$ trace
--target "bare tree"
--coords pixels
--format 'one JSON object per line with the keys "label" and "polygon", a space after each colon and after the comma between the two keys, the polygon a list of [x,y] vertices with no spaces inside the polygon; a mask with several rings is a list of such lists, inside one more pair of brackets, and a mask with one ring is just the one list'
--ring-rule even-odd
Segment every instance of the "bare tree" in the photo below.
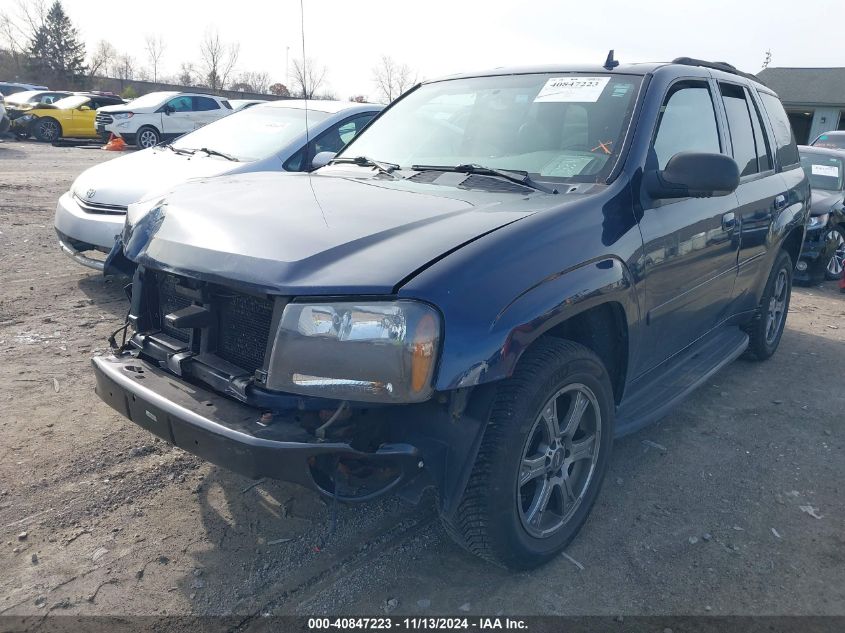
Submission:
{"label": "bare tree", "polygon": [[772,54],[770,49],[765,52],[764,62],[762,66],[762,69],[767,69],[771,63],[772,59]]}
{"label": "bare tree", "polygon": [[286,97],[290,97],[291,95],[289,90],[284,84],[280,83],[273,83],[269,88],[270,94],[277,96]]}
{"label": "bare tree", "polygon": [[258,72],[251,71],[240,73],[236,78],[232,89],[237,90],[234,85],[239,85],[242,89],[247,91],[266,94],[269,90],[270,84],[269,74],[265,72]]}
{"label": "bare tree", "polygon": [[113,68],[115,60],[118,55],[117,51],[111,43],[105,40],[100,40],[97,44],[95,49],[89,61],[89,77],[92,78],[101,72],[107,72],[108,69]]}
{"label": "bare tree", "polygon": [[208,30],[200,46],[200,51],[205,79],[211,89],[216,90],[222,89],[228,84],[230,76],[237,62],[239,54],[239,43],[226,44],[222,41],[219,34],[216,30]]}
{"label": "bare tree", "polygon": [[131,80],[135,78],[135,62],[134,58],[127,54],[119,54],[114,60],[111,66],[111,71],[112,76],[123,81]]}
{"label": "bare tree", "polygon": [[390,57],[385,55],[380,59],[380,64],[373,69],[373,78],[382,103],[390,103],[414,85],[417,81],[417,73],[406,64],[399,64]]}
{"label": "bare tree", "polygon": [[21,72],[26,52],[38,31],[44,24],[48,10],[46,0],[16,0],[15,4],[16,10],[12,12],[5,10],[0,13],[0,40],[2,47],[10,52],[18,70]]}
{"label": "bare tree", "polygon": [[314,99],[324,82],[327,74],[327,70],[325,66],[318,66],[314,60],[306,57],[303,61],[298,59],[293,60],[293,67],[291,75],[291,80],[293,91],[293,95],[305,99]]}
{"label": "bare tree", "polygon": [[195,84],[196,72],[194,65],[190,62],[182,62],[179,73],[177,77],[177,82],[184,86],[191,86]]}
{"label": "bare tree", "polygon": [[166,46],[165,42],[161,36],[156,36],[148,35],[145,39],[145,47],[148,61],[149,61],[152,73],[152,78],[153,82],[157,82],[159,72],[160,62]]}

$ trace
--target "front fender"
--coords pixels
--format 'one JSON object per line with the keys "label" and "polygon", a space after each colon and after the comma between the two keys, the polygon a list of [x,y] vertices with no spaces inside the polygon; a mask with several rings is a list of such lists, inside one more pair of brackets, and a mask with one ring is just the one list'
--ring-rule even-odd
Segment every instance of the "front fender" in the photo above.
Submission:
{"label": "front fender", "polygon": [[[622,261],[614,257],[603,257],[548,276],[532,287],[522,292],[501,310],[482,337],[473,342],[474,356],[465,353],[441,359],[437,390],[448,390],[478,385],[504,379],[511,375],[522,353],[539,337],[564,321],[601,304],[613,302],[621,304],[628,324],[629,344],[637,338],[630,334],[636,329],[640,312],[631,274]],[[634,351],[629,348],[628,353],[631,359]]]}

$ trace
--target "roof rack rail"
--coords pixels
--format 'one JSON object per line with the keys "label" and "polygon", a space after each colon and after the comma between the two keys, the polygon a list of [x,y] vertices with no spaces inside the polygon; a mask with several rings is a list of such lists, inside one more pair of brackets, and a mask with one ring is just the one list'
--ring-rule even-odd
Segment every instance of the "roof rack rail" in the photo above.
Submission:
{"label": "roof rack rail", "polygon": [[726,62],[713,62],[687,57],[678,57],[671,61],[676,64],[709,68],[732,74],[737,75],[762,84],[764,83],[756,76],[739,70],[734,66]]}

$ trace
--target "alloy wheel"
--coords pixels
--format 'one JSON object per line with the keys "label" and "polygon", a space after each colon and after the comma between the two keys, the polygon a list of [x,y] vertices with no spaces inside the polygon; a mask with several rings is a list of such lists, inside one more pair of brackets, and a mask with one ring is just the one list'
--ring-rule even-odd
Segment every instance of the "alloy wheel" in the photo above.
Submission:
{"label": "alloy wheel", "polygon": [[43,137],[46,141],[51,142],[57,139],[59,135],[59,128],[57,123],[51,120],[45,120],[41,122],[41,132]]}
{"label": "alloy wheel", "polygon": [[826,267],[827,272],[834,278],[840,277],[845,267],[845,238],[839,230],[830,230],[825,237],[825,242],[835,242],[836,248]]}
{"label": "alloy wheel", "polygon": [[156,145],[158,141],[157,136],[153,131],[149,130],[143,130],[139,136],[138,141],[139,146],[145,149],[152,147]]}
{"label": "alloy wheel", "polygon": [[600,410],[596,396],[585,384],[570,384],[558,391],[546,402],[534,423],[523,449],[516,494],[521,523],[528,533],[537,538],[547,538],[561,529],[571,518],[581,504],[594,475],[601,442],[602,422]]}
{"label": "alloy wheel", "polygon": [[781,269],[778,273],[770,300],[767,313],[766,335],[766,342],[770,344],[775,340],[785,318],[788,287],[786,270]]}

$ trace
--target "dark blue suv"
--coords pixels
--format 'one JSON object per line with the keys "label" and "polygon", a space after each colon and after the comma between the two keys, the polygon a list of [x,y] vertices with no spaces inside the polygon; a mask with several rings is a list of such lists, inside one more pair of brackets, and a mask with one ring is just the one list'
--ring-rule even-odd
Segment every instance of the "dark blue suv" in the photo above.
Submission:
{"label": "dark blue suv", "polygon": [[338,501],[364,501],[392,491],[414,500],[433,487],[446,529],[471,552],[514,569],[537,566],[563,549],[587,519],[607,469],[614,439],[659,418],[721,368],[743,354],[764,361],[778,348],[789,306],[793,266],[799,256],[808,214],[809,187],[783,107],[774,92],[731,66],[682,58],[671,63],[511,69],[448,78],[419,84],[385,110],[330,163],[310,174],[258,173],[192,181],[130,207],[125,228],[107,266],[133,273],[127,338],[112,357],[94,359],[99,397],[133,421],[183,449],[250,477],[271,477],[306,485]]}

